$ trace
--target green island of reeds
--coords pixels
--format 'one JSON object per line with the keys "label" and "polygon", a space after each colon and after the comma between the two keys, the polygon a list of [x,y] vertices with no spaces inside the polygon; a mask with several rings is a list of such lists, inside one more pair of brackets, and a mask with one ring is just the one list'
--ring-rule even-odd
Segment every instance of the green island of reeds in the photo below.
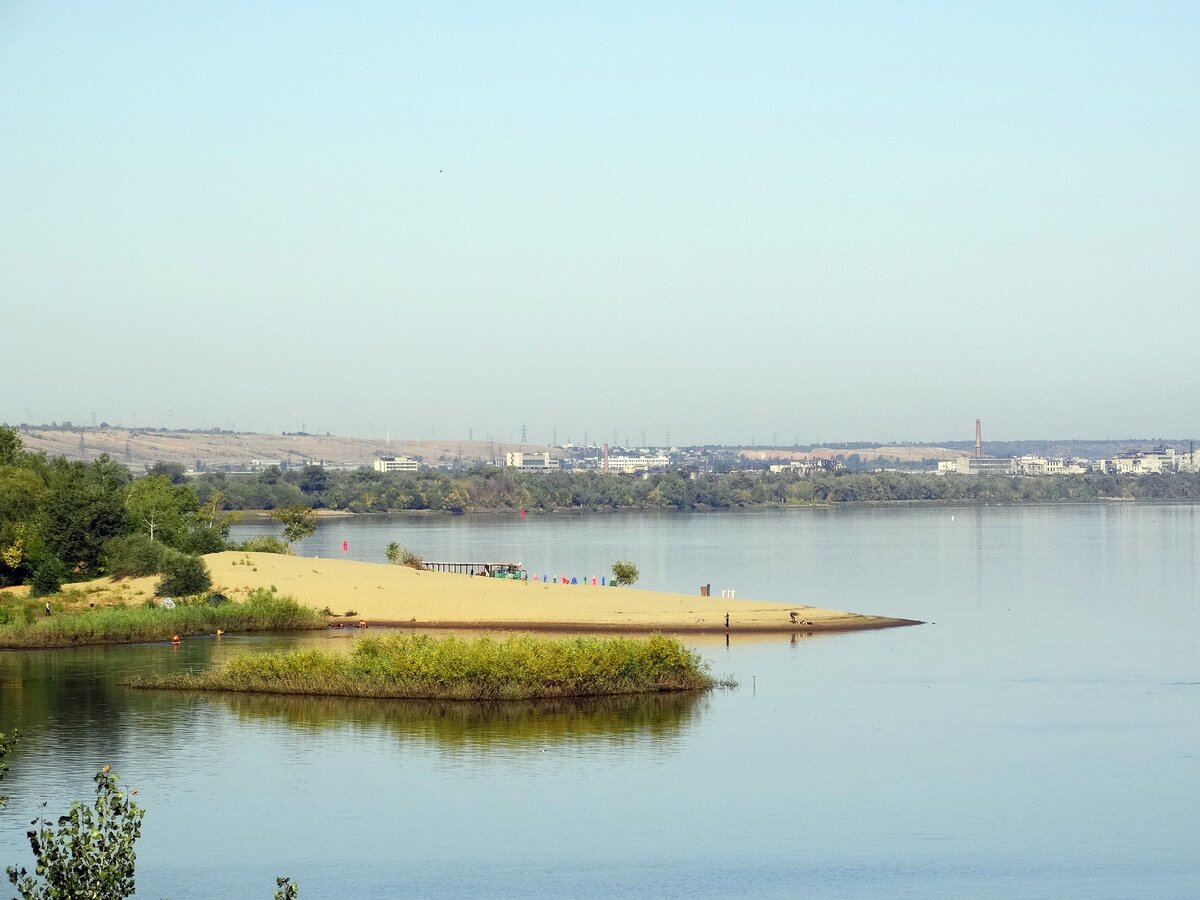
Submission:
{"label": "green island of reeds", "polygon": [[164,609],[155,604],[134,606],[120,605],[58,612],[50,616],[0,625],[0,649],[27,648],[54,648],[104,644],[119,644],[166,640],[176,633],[182,636],[213,633],[218,629],[230,632],[273,630],[319,629],[325,627],[325,619],[318,611],[302,606],[291,597],[277,595],[265,588],[251,592],[244,602],[225,601],[215,605],[200,598],[189,601],[178,601],[175,609]]}
{"label": "green island of reeds", "polygon": [[683,646],[678,640],[657,634],[644,639],[616,637],[578,637],[551,639],[518,634],[499,640],[486,636],[469,640],[452,637],[437,639],[425,635],[403,633],[358,638],[350,653],[303,649],[279,653],[244,654],[206,672],[146,677],[125,682],[128,686],[142,688],[377,698],[460,700],[517,700],[709,689],[716,684],[698,653]]}

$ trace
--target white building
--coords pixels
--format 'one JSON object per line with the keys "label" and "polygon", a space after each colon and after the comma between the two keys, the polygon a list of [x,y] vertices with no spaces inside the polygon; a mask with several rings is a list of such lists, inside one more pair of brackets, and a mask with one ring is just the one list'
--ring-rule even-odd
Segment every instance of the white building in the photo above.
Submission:
{"label": "white building", "polygon": [[1016,467],[1019,474],[1028,476],[1045,475],[1054,475],[1059,476],[1086,473],[1086,468],[1080,461],[1061,458],[1048,458],[1032,455],[1026,455],[1016,459]]}
{"label": "white building", "polygon": [[665,468],[671,464],[667,456],[659,454],[655,456],[611,456],[607,461],[609,473],[627,474]]}
{"label": "white building", "polygon": [[520,451],[511,451],[506,453],[506,468],[516,468],[522,471],[537,472],[559,471],[560,467],[559,462],[551,458],[549,452],[543,452],[539,454],[527,453]]}
{"label": "white building", "polygon": [[963,456],[953,460],[938,462],[938,474],[980,475],[985,474],[992,475],[1017,475],[1017,459],[1010,457],[973,457]]}
{"label": "white building", "polygon": [[418,471],[420,467],[419,461],[413,458],[405,456],[398,457],[390,456],[376,458],[373,465],[374,470],[378,472],[407,472],[414,473]]}
{"label": "white building", "polygon": [[1179,453],[1173,448],[1160,448],[1146,452],[1131,451],[1114,457],[1107,469],[1116,473],[1133,475],[1184,472],[1196,472],[1199,454],[1195,452]]}

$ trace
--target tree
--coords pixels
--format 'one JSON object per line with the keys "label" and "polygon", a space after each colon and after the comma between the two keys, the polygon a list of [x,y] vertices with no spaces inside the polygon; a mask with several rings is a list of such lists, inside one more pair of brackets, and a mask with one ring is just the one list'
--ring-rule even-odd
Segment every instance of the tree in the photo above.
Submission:
{"label": "tree", "polygon": [[17,465],[23,453],[23,444],[18,429],[6,426],[0,428],[0,465]]}
{"label": "tree", "polygon": [[613,577],[611,584],[619,586],[630,585],[635,584],[639,577],[639,572],[636,566],[632,562],[628,561],[618,560],[612,564]]}
{"label": "tree", "polygon": [[39,530],[50,554],[65,562],[76,577],[90,577],[97,566],[105,541],[123,531],[125,523],[124,493],[129,477],[128,471],[104,455],[89,465],[58,458],[51,460],[48,469],[48,488],[44,498]]}
{"label": "tree", "polygon": [[394,541],[389,543],[386,549],[386,557],[390,564],[399,564],[402,549],[400,544]]}
{"label": "tree", "polygon": [[142,577],[159,573],[163,558],[169,548],[159,542],[152,541],[148,535],[141,532],[111,538],[105,546],[103,560],[106,571],[112,576],[125,577]]}
{"label": "tree", "polygon": [[185,467],[179,463],[170,463],[162,461],[158,461],[146,471],[149,476],[160,476],[165,477],[169,480],[171,484],[178,485],[185,484],[187,480]]}
{"label": "tree", "polygon": [[60,560],[53,556],[45,556],[38,565],[31,580],[31,596],[36,597],[46,596],[57,593],[61,590],[62,583],[67,577],[66,568]]}
{"label": "tree", "polygon": [[177,546],[184,536],[190,514],[196,512],[199,506],[195,493],[189,485],[173,483],[169,477],[162,475],[151,475],[137,480],[128,488],[125,499],[125,508],[130,524],[137,530],[144,530],[153,542],[156,537],[171,546]]}
{"label": "tree", "polygon": [[242,515],[236,510],[228,512],[224,511],[225,491],[218,489],[212,492],[207,501],[200,506],[196,513],[196,520],[202,525],[218,533],[222,539],[227,539],[232,525],[241,521]]}
{"label": "tree", "polygon": [[27,833],[36,861],[35,874],[31,875],[23,868],[7,867],[7,876],[23,900],[72,900],[86,898],[126,898],[134,893],[135,842],[140,835],[143,810],[118,788],[118,777],[106,766],[95,776],[96,800],[91,808],[74,801],[68,814],[59,818],[57,828],[41,817],[31,823],[36,827]]}
{"label": "tree", "polygon": [[328,485],[328,476],[322,466],[308,465],[301,472],[298,486],[304,494],[320,493],[325,491]]}
{"label": "tree", "polygon": [[38,522],[46,486],[40,474],[32,469],[18,466],[0,465],[0,586],[21,583],[31,574],[42,544]]}
{"label": "tree", "polygon": [[314,533],[316,529],[316,512],[309,507],[297,504],[276,510],[271,513],[271,517],[280,522],[284,528],[284,538],[290,545]]}

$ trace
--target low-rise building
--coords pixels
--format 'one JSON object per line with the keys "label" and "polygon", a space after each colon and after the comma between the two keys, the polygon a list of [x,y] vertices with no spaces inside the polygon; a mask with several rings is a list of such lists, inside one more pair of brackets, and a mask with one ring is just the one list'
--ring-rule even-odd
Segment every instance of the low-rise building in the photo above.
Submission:
{"label": "low-rise building", "polygon": [[654,456],[612,456],[606,459],[609,473],[626,474],[641,472],[646,472],[656,469],[662,469],[670,466],[670,460],[667,456],[661,454]]}
{"label": "low-rise building", "polygon": [[551,458],[549,452],[535,453],[527,453],[520,451],[511,451],[506,453],[506,467],[528,472],[537,472],[541,473],[560,470],[559,461]]}
{"label": "low-rise building", "polygon": [[1185,453],[1177,452],[1174,448],[1159,447],[1149,451],[1131,451],[1116,455],[1107,468],[1117,474],[1139,475],[1197,471],[1197,453],[1193,451]]}
{"label": "low-rise building", "polygon": [[768,467],[771,473],[794,473],[805,476],[818,472],[828,472],[837,471],[845,468],[843,464],[831,459],[815,457],[810,459],[794,460],[780,464],[772,464]]}
{"label": "low-rise building", "polygon": [[1026,455],[1016,459],[1016,466],[1018,474],[1029,476],[1049,475],[1056,476],[1083,474],[1088,470],[1083,461],[1060,458],[1049,458],[1032,455]]}
{"label": "low-rise building", "polygon": [[1017,459],[1010,457],[973,457],[963,456],[953,460],[939,461],[938,466],[938,474],[983,475],[1017,475]]}
{"label": "low-rise building", "polygon": [[406,456],[384,456],[376,459],[373,464],[374,471],[381,472],[407,472],[414,473],[419,471],[420,464],[417,459]]}

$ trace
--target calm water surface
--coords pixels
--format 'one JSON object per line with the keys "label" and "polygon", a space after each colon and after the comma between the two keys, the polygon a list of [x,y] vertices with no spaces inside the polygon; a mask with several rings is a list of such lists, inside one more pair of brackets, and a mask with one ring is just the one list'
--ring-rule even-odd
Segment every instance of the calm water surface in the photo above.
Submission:
{"label": "calm water surface", "polygon": [[[42,800],[54,814],[89,794],[97,766],[111,762],[148,810],[138,856],[138,897],[270,897],[276,874],[295,876],[305,897],[447,896],[1189,897],[1200,893],[1194,835],[1200,832],[1199,510],[1190,506],[1100,505],[985,509],[789,510],[718,514],[326,519],[299,553],[374,559],[395,539],[429,558],[516,560],[547,574],[601,575],[617,557],[637,561],[646,587],[695,592],[703,582],[739,594],[924,619],[928,626],[829,637],[699,644],[716,673],[736,675],[742,686],[706,696],[490,707],[157,694],[126,691],[115,684],[126,673],[198,667],[241,650],[354,640],[354,634],[189,639],[177,652],[164,645],[0,654],[0,728],[20,727],[26,736],[4,789],[12,801],[0,818],[0,863],[29,862],[23,831]],[[240,537],[274,527],[248,522]]]}

